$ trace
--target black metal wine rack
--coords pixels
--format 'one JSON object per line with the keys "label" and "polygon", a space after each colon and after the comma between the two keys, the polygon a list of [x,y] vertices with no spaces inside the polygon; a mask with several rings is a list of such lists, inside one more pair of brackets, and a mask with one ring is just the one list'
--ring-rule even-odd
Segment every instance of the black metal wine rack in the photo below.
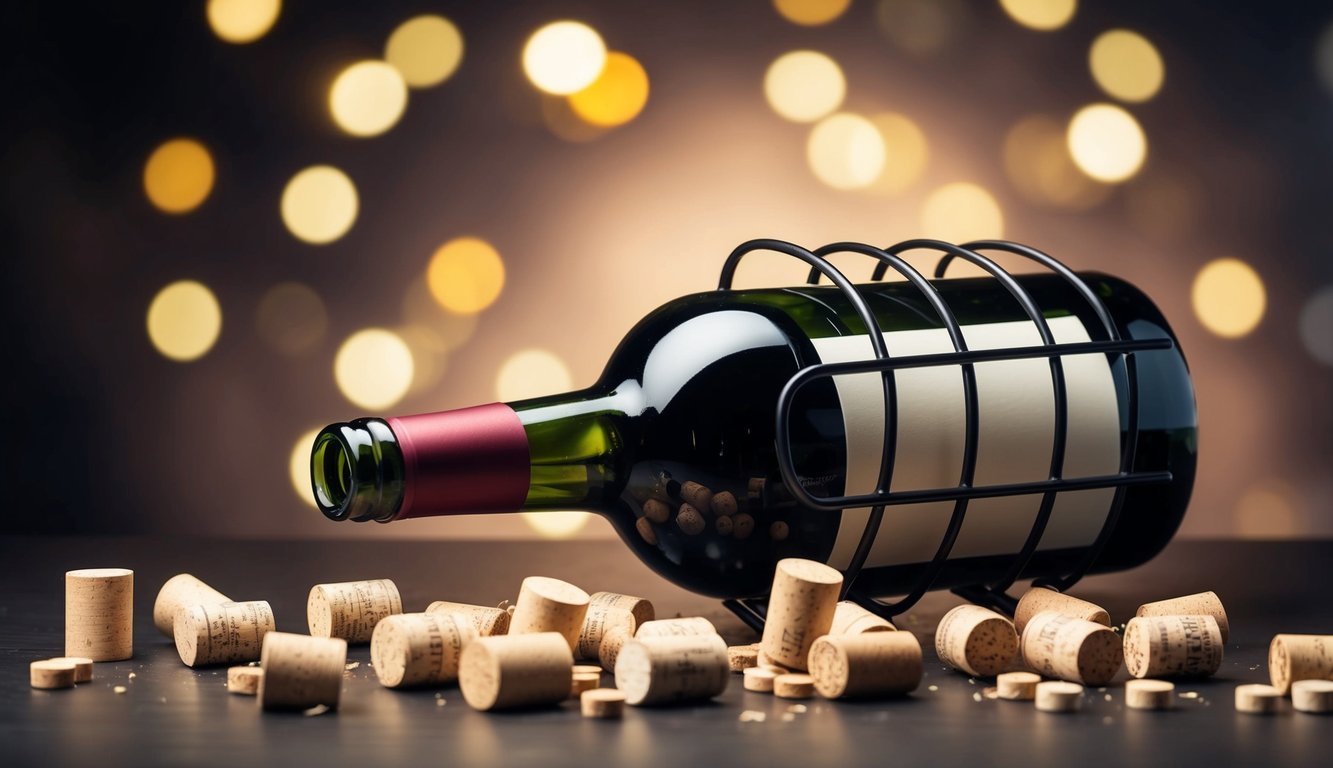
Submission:
{"label": "black metal wine rack", "polygon": [[[1113,487],[1116,491],[1100,532],[1073,569],[1061,576],[1039,580],[1034,584],[1064,591],[1081,579],[1095,563],[1117,526],[1127,486],[1171,481],[1171,472],[1133,472],[1139,425],[1135,352],[1172,349],[1172,339],[1123,340],[1109,311],[1093,290],[1067,266],[1035,248],[1003,240],[979,240],[960,245],[929,239],[907,240],[883,249],[855,242],[836,242],[811,251],[783,240],[755,239],[738,246],[724,262],[718,290],[730,290],[739,264],[750,252],[769,251],[790,256],[811,265],[807,283],[813,285],[826,276],[854,308],[867,332],[875,357],[864,360],[812,365],[801,370],[784,385],[776,411],[776,443],[778,466],[785,485],[798,502],[813,509],[831,511],[870,506],[871,512],[853,558],[844,572],[843,596],[888,619],[907,610],[929,591],[946,564],[963,525],[971,499],[1042,493],[1042,501],[1024,545],[999,581],[956,588],[954,592],[967,599],[1011,614],[1017,601],[1006,592],[1018,580],[1036,552],[1059,492]],[[815,380],[850,374],[879,372],[882,376],[887,423],[896,424],[897,402],[894,372],[900,369],[957,366],[961,369],[965,402],[965,438],[960,480],[956,486],[895,492],[890,487],[895,453],[896,429],[887,429],[877,489],[864,495],[815,497],[798,481],[788,427],[793,400],[800,389]],[[1054,395],[1053,447],[1048,480],[977,486],[973,481],[977,458],[978,400],[974,365],[980,362],[1048,358]],[[1065,478],[1063,469],[1068,423],[1066,385],[1061,357],[1092,353],[1119,356],[1125,393],[1124,433],[1118,474]],[[975,264],[999,282],[1021,307],[1036,328],[1042,345],[970,351],[951,309],[931,282],[900,256],[915,249],[942,252],[933,277],[941,279],[954,258]],[[913,588],[891,604],[856,589],[856,581],[879,531],[885,506],[952,500],[955,507],[941,542]],[[878,321],[853,283],[825,257],[837,253],[856,253],[878,260],[871,279],[880,282],[891,268],[918,289],[938,315],[952,342],[954,352],[890,357]],[[1107,340],[1058,344],[1038,304],[1009,273],[979,251],[1002,251],[1031,260],[1060,276],[1087,302],[1106,333]],[[762,629],[766,605],[763,599],[728,600],[724,604],[754,629]]]}

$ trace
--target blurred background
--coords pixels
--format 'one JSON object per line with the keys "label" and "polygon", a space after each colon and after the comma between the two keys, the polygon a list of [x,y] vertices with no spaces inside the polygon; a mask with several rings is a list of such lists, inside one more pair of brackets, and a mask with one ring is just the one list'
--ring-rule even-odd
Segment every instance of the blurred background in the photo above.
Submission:
{"label": "blurred background", "polygon": [[[314,429],[356,416],[415,413],[568,390],[591,384],[621,337],[642,316],[673,297],[712,288],[724,256],[744,239],[775,236],[812,247],[831,242],[1003,236],[1039,246],[1077,268],[1113,272],[1145,289],[1172,323],[1194,371],[1201,421],[1200,475],[1182,536],[1333,536],[1333,10],[1322,4],[1091,2],[1087,0],[677,0],[660,3],[560,0],[515,3],[214,0],[183,3],[8,4],[4,10],[3,243],[4,444],[5,532],[160,533],[264,537],[330,536],[613,537],[610,526],[582,515],[486,516],[363,527],[324,521],[309,501],[307,460]],[[776,258],[746,263],[743,284],[797,283],[803,271]],[[864,279],[870,268],[850,259],[848,273]]]}

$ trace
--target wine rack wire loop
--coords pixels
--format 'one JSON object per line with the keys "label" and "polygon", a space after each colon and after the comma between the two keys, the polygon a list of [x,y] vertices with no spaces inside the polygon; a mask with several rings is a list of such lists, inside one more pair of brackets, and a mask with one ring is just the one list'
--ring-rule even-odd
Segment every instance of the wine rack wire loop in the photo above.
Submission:
{"label": "wine rack wire loop", "polygon": [[[954,589],[968,599],[1011,612],[1015,601],[1005,591],[1023,575],[1037,550],[1059,492],[1113,487],[1114,495],[1103,526],[1072,571],[1036,583],[1064,591],[1092,568],[1115,530],[1128,486],[1171,481],[1171,472],[1133,472],[1139,425],[1135,352],[1172,349],[1171,338],[1122,340],[1108,308],[1085,282],[1061,262],[1034,248],[1002,240],[973,241],[962,246],[936,240],[914,239],[881,248],[854,242],[833,243],[812,251],[782,240],[756,239],[739,245],[724,262],[718,290],[730,290],[739,264],[750,252],[773,251],[810,264],[809,285],[826,276],[848,301],[866,331],[874,357],[855,361],[815,364],[798,371],[783,387],[775,413],[777,462],[784,483],[798,502],[815,510],[838,511],[860,507],[871,510],[857,548],[844,573],[844,596],[882,615],[892,616],[907,610],[929,591],[948,561],[963,525],[969,500],[1041,493],[1042,501],[1026,540],[1003,577],[990,585],[978,584]],[[789,426],[794,399],[802,388],[816,380],[855,374],[880,373],[884,387],[886,424],[897,425],[895,372],[899,370],[957,366],[962,374],[966,409],[964,455],[957,486],[901,491],[891,491],[896,428],[887,428],[878,484],[870,494],[813,496],[801,483],[795,467]],[[1054,429],[1049,477],[1045,480],[982,485],[972,482],[977,460],[978,404],[974,367],[975,363],[1047,358],[1053,387]],[[1121,421],[1126,425],[1118,473],[1065,478],[1063,468],[1068,428],[1068,398],[1062,360],[1064,355],[1105,354],[1122,377],[1127,395]],[[974,263],[1002,285],[1029,318],[1040,339],[1041,345],[970,350],[955,316],[938,290],[900,255],[913,249],[942,252],[933,276],[942,278],[953,259]],[[916,584],[900,599],[890,604],[857,590],[855,583],[876,538],[886,506],[934,501],[955,501],[953,514],[932,560],[926,564]],[[872,280],[881,281],[891,268],[921,292],[948,333],[954,352],[890,356],[879,323],[856,286],[826,258],[844,251],[877,259]],[[1026,258],[1057,274],[1088,303],[1107,338],[1080,342],[1057,342],[1037,302],[1009,273],[978,251],[1002,251]],[[728,606],[753,627],[763,626],[762,601],[728,601]]]}

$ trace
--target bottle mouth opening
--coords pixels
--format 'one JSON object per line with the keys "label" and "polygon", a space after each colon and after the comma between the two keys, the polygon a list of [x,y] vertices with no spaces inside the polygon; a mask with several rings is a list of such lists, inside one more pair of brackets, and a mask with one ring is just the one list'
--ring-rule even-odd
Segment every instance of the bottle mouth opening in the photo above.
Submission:
{"label": "bottle mouth opening", "polygon": [[357,481],[351,465],[350,449],[334,430],[325,430],[318,435],[313,451],[311,467],[313,488],[317,506],[326,517],[339,521],[347,519],[350,511],[349,501],[357,494]]}

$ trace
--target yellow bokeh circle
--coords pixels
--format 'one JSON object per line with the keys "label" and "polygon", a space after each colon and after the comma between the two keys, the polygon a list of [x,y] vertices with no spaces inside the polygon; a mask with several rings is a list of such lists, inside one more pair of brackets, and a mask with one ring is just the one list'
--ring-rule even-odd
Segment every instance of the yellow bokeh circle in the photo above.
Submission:
{"label": "yellow bokeh circle", "polygon": [[882,171],[872,186],[875,190],[892,194],[898,194],[910,188],[923,174],[929,159],[929,150],[925,134],[915,122],[906,116],[895,113],[882,113],[871,117],[872,122],[881,135],[887,156]]}
{"label": "yellow bokeh circle", "polygon": [[800,50],[787,53],[774,60],[767,70],[764,81],[764,92],[770,107],[782,117],[797,122],[814,122],[834,112],[842,103],[846,93],[846,81],[840,66],[827,55],[812,50]]}
{"label": "yellow bokeh circle", "polygon": [[356,189],[350,178],[340,170],[331,166],[321,165],[307,168],[296,174],[285,187],[281,201],[281,213],[284,223],[292,234],[299,239],[314,244],[325,244],[341,238],[355,222],[359,207],[359,201]]}
{"label": "yellow bokeh circle", "polygon": [[1139,124],[1131,114],[1120,107],[1108,104],[1094,104],[1083,108],[1070,121],[1067,131],[1067,145],[1071,156],[1080,170],[1099,181],[1110,183],[1122,182],[1134,176],[1141,168],[1147,156],[1147,138]]}
{"label": "yellow bokeh circle", "polygon": [[954,182],[946,185],[932,192],[925,201],[921,216],[922,236],[958,244],[962,244],[972,240],[998,238],[1003,237],[1004,219],[1000,205],[987,190],[976,184],[968,182]]}
{"label": "yellow bokeh circle", "polygon": [[642,65],[630,55],[618,52],[607,53],[605,65],[600,75],[590,86],[569,96],[570,107],[581,119],[596,126],[613,127],[630,122],[644,109],[649,96],[649,79]]}
{"label": "yellow bokeh circle", "polygon": [[843,14],[851,4],[851,0],[773,0],[774,7],[780,15],[792,23],[804,26],[819,26],[832,22]]}
{"label": "yellow bokeh circle", "polygon": [[414,375],[414,362],[409,346],[392,331],[380,328],[369,328],[357,332],[346,339],[337,351],[334,364],[334,377],[338,388],[347,399],[358,406],[369,409],[382,409],[394,405],[409,391]]}
{"label": "yellow bokeh circle", "polygon": [[397,70],[407,85],[416,88],[427,88],[442,83],[454,73],[461,62],[464,51],[463,38],[457,27],[446,18],[436,15],[423,15],[408,20],[395,29],[386,42],[385,60]]}
{"label": "yellow bokeh circle", "polygon": [[219,303],[208,287],[196,281],[184,280],[169,284],[158,292],[150,304],[147,316],[147,330],[152,345],[165,357],[180,362],[193,361],[205,355],[213,346],[220,334],[222,317]]}
{"label": "yellow bokeh circle", "polygon": [[329,109],[334,122],[347,133],[359,137],[369,137],[381,134],[393,127],[404,113],[407,103],[408,92],[403,77],[396,68],[382,61],[361,61],[349,66],[336,77],[329,92]]}
{"label": "yellow bokeh circle", "polygon": [[502,364],[497,376],[496,387],[497,398],[504,403],[570,391],[572,387],[572,376],[566,364],[556,354],[540,349],[526,349],[512,355]]}
{"label": "yellow bokeh circle", "polygon": [[999,0],[1002,8],[1012,19],[1021,25],[1038,31],[1051,31],[1062,27],[1069,23],[1077,9],[1077,0]]}
{"label": "yellow bokeh circle", "polygon": [[457,314],[476,314],[488,308],[499,296],[505,283],[505,271],[503,261],[497,250],[486,241],[473,237],[461,237],[445,243],[433,255],[427,268],[427,281],[431,294],[441,307]]}
{"label": "yellow bokeh circle", "polygon": [[1266,310],[1266,289],[1258,273],[1244,261],[1229,257],[1215,260],[1204,266],[1194,279],[1191,293],[1194,312],[1201,324],[1212,333],[1224,338],[1239,338],[1251,333],[1261,320]]}
{"label": "yellow bokeh circle", "polygon": [[156,148],[149,158],[144,168],[143,182],[146,195],[153,205],[164,212],[176,214],[189,212],[201,205],[211,192],[215,178],[214,162],[208,150],[198,141],[190,138],[176,138],[168,141]]}
{"label": "yellow bokeh circle", "polygon": [[600,35],[588,25],[574,21],[559,21],[542,26],[527,41],[522,56],[523,68],[530,81],[540,90],[556,95],[569,95],[588,87],[598,78],[605,64],[607,56],[605,45]]}
{"label": "yellow bokeh circle", "polygon": [[269,31],[276,21],[281,9],[281,0],[208,0],[206,14],[210,26],[218,38],[226,42],[240,44],[252,42],[259,39]]}
{"label": "yellow bokeh circle", "polygon": [[886,154],[883,137],[872,121],[862,116],[849,113],[838,113],[819,122],[811,132],[807,145],[807,160],[812,171],[820,181],[835,189],[854,189],[866,187],[874,183],[884,169]]}
{"label": "yellow bokeh circle", "polygon": [[1117,29],[1105,32],[1094,41],[1089,53],[1089,64],[1094,80],[1110,96],[1128,102],[1144,102],[1156,95],[1162,86],[1165,75],[1165,68],[1160,54],[1152,43],[1142,36],[1129,30]]}
{"label": "yellow bokeh circle", "polygon": [[312,508],[316,506],[312,487],[311,472],[311,456],[314,442],[320,430],[314,429],[303,434],[296,440],[289,458],[289,476],[297,496],[304,502]]}

